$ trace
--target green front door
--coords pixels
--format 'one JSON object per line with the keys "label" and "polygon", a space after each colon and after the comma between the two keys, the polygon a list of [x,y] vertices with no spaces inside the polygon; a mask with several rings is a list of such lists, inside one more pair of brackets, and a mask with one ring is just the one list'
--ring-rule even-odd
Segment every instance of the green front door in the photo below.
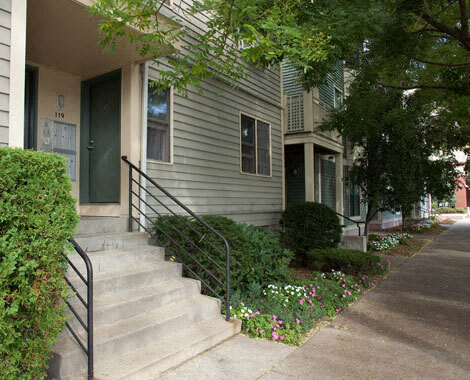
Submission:
{"label": "green front door", "polygon": [[82,83],[82,123],[81,146],[82,159],[80,203],[119,203],[120,195],[120,111],[121,89],[121,77],[120,72],[114,72]]}

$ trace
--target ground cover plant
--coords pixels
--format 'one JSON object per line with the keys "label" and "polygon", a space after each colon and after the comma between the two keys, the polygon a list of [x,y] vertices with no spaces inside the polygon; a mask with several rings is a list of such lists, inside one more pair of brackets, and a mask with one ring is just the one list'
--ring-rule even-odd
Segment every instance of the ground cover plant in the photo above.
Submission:
{"label": "ground cover plant", "polygon": [[75,201],[71,195],[71,181],[65,173],[65,159],[57,155],[20,149],[0,148],[0,346],[0,378],[7,380],[21,380],[39,379],[45,376],[46,363],[51,354],[51,346],[64,326],[65,318],[62,300],[68,293],[64,278],[66,268],[64,252],[68,238],[72,237],[78,219],[75,209]]}
{"label": "ground cover plant", "polygon": [[441,233],[446,229],[443,227],[439,225],[441,224],[437,221],[429,220],[425,221],[422,221],[414,224],[406,228],[406,231],[416,234],[423,234],[436,235]]}
{"label": "ground cover plant", "polygon": [[399,245],[407,245],[409,241],[414,238],[410,234],[406,233],[394,233],[384,236],[380,236],[373,234],[369,234],[368,247],[368,251],[386,251],[391,249]]}
{"label": "ground cover plant", "polygon": [[[374,280],[366,274],[355,277],[334,270],[326,273],[313,272],[310,279],[281,285],[270,284],[265,287],[259,287],[244,295],[243,299],[234,300],[234,306],[232,310],[233,317],[242,320],[242,331],[249,336],[256,338],[265,338],[275,341],[293,345],[300,345],[305,338],[306,333],[316,326],[320,321],[326,318],[332,319],[339,313],[347,309],[350,303],[358,301],[371,288],[376,285]],[[389,269],[389,264],[380,263],[378,267],[384,275]]]}

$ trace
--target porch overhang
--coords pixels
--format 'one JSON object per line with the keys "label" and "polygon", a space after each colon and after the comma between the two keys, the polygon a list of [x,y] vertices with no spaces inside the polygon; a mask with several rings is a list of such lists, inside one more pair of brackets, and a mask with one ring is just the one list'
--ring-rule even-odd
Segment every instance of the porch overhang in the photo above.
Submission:
{"label": "porch overhang", "polygon": [[302,132],[304,133],[286,134],[284,140],[285,145],[289,145],[311,143],[315,145],[317,152],[321,152],[323,148],[324,154],[342,153],[344,152],[344,148],[342,144],[336,141],[334,141],[322,135],[310,132]]}
{"label": "porch overhang", "polygon": [[[146,62],[151,57],[143,57],[138,54],[135,47],[126,41],[122,41],[112,52],[104,52],[102,46],[98,44],[100,38],[98,30],[99,18],[91,16],[85,7],[92,3],[88,0],[77,1],[73,0],[43,0],[39,1],[29,1],[27,11],[27,37],[26,58],[28,62],[46,66],[83,78],[87,78],[116,69],[130,63]],[[169,22],[173,21],[161,16]],[[166,49],[166,45],[161,48]]]}

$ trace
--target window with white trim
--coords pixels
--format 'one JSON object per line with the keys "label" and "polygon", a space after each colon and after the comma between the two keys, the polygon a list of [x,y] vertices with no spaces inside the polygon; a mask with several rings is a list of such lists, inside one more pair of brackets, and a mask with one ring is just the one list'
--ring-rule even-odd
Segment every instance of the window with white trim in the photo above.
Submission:
{"label": "window with white trim", "polygon": [[241,172],[243,173],[267,176],[271,176],[271,137],[270,124],[263,121],[241,113],[241,119],[240,123],[241,127]]}
{"label": "window with white trim", "polygon": [[170,142],[171,138],[170,121],[170,88],[162,92],[154,92],[154,88],[149,84],[148,89],[147,118],[147,158],[153,160],[164,162],[170,162]]}
{"label": "window with white trim", "polygon": [[334,88],[334,108],[340,108],[343,104],[343,95],[342,91],[335,87]]}

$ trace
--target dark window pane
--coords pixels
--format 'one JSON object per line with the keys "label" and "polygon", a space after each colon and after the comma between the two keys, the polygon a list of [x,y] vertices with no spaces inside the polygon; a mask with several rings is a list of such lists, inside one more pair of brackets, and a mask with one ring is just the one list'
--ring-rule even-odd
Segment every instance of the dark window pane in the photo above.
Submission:
{"label": "dark window pane", "polygon": [[165,126],[159,125],[149,120],[147,131],[147,158],[156,160],[160,161],[169,162],[170,160],[169,126]]}
{"label": "dark window pane", "polygon": [[255,119],[242,115],[241,118],[241,134],[242,156],[242,172],[251,173],[256,173],[256,169],[255,165],[256,161],[255,154]]}
{"label": "dark window pane", "polygon": [[258,165],[258,174],[265,175],[270,175],[270,143],[269,124],[265,123],[261,121],[257,121],[257,143]]}

